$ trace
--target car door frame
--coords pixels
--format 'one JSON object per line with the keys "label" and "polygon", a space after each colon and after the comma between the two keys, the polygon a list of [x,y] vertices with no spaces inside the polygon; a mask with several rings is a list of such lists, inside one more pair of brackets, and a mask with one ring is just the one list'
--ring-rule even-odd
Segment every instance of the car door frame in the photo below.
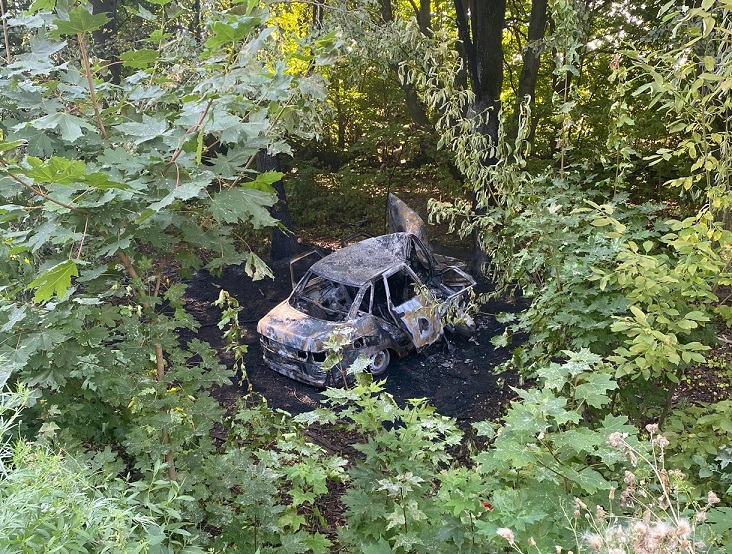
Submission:
{"label": "car door frame", "polygon": [[[440,309],[439,304],[434,296],[407,264],[400,264],[382,275],[387,297],[387,308],[396,323],[410,338],[415,348],[419,350],[439,340],[443,335],[444,330],[440,315]],[[410,298],[396,306],[391,296],[392,291],[389,285],[389,278],[402,270],[419,286],[419,291]]]}

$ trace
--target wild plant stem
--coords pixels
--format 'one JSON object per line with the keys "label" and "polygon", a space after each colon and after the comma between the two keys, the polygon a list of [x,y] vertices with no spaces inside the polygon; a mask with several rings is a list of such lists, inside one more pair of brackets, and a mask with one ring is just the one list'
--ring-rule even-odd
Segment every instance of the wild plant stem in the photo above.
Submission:
{"label": "wild plant stem", "polygon": [[9,35],[6,18],[5,19],[6,14],[5,5],[5,0],[0,0],[0,14],[2,17],[2,24],[4,40],[6,52],[6,61],[9,66],[12,60],[10,50]]}
{"label": "wild plant stem", "polygon": [[[158,340],[154,345],[154,350],[156,366],[156,381],[161,384],[165,377],[165,364],[164,353],[159,335]],[[140,277],[128,255],[122,251],[118,251],[117,256],[122,263],[130,277],[135,281],[141,282]],[[178,481],[176,468],[174,454],[172,449],[168,449],[165,455],[165,459],[168,467],[168,474],[171,481]],[[135,289],[137,294],[144,309],[147,310],[151,307],[149,303],[145,298],[145,292],[140,288],[136,286]],[[161,428],[161,443],[164,445],[170,445],[170,436],[166,428]],[[162,279],[160,273],[156,279],[155,289],[152,295],[153,299],[158,296]]]}
{"label": "wild plant stem", "polygon": [[90,97],[95,116],[95,120],[100,133],[104,139],[108,139],[108,133],[104,125],[101,115],[101,110],[96,95],[93,76],[90,65],[90,63],[85,37],[83,33],[77,33],[77,39],[79,46],[85,74],[89,88]]}

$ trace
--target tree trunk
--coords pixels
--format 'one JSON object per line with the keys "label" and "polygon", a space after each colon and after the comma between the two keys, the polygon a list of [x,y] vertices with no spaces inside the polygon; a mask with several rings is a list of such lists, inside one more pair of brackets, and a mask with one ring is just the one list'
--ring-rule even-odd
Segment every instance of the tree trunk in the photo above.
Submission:
{"label": "tree trunk", "polygon": [[312,7],[312,20],[311,24],[314,29],[323,29],[324,8],[326,0],[314,0]]}
{"label": "tree trunk", "polygon": [[[271,238],[270,259],[274,261],[292,257],[299,252],[298,244],[292,232],[292,221],[290,216],[283,182],[280,180],[272,185],[277,195],[277,201],[270,211],[272,217],[278,220],[282,226],[273,228]],[[259,172],[272,171],[281,171],[281,165],[278,158],[261,149],[257,155],[257,163]]]}
{"label": "tree trunk", "polygon": [[192,8],[193,12],[193,19],[190,26],[190,30],[194,36],[198,45],[202,42],[202,27],[201,8],[202,8],[200,0],[193,0]]}
{"label": "tree trunk", "polygon": [[[421,101],[414,87],[411,83],[402,83],[398,75],[399,67],[393,63],[389,68],[396,74],[405,97],[407,111],[414,123],[420,127],[427,127],[431,125],[424,105]],[[427,36],[431,36],[431,16],[430,12],[431,4],[430,0],[421,0],[419,8],[416,8],[416,15],[420,29]],[[380,0],[380,13],[383,23],[388,24],[394,21],[393,7],[391,0]]]}
{"label": "tree trunk", "polygon": [[[491,146],[497,146],[501,105],[500,98],[503,82],[503,56],[502,43],[506,6],[506,0],[496,0],[488,2],[484,0],[454,0],[457,27],[471,88],[475,95],[475,99],[469,113],[473,113],[475,117],[481,117],[476,130],[485,137]],[[473,255],[468,269],[476,275],[481,273],[486,257],[481,247],[477,230],[473,235]],[[473,188],[473,209],[477,216],[485,212],[485,207],[479,205],[478,200],[485,191]],[[481,164],[488,166],[497,163],[496,150],[492,150],[484,155]]]}
{"label": "tree trunk", "polygon": [[[540,62],[539,43],[544,37],[547,21],[548,9],[548,0],[532,0],[532,4],[528,30],[528,41],[523,53],[522,69],[519,78],[517,96],[517,101],[512,119],[511,136],[515,138],[519,125],[520,107],[526,96],[530,96],[532,109],[536,104],[535,99],[535,92]],[[529,132],[529,140],[533,142],[533,132]],[[531,129],[536,129],[533,121]]]}
{"label": "tree trunk", "polygon": [[121,68],[119,64],[118,49],[116,44],[117,34],[117,0],[91,0],[92,14],[106,14],[110,19],[106,24],[97,30],[92,32],[95,54],[99,57],[109,61],[109,74],[106,80],[114,84],[119,84],[121,80]]}

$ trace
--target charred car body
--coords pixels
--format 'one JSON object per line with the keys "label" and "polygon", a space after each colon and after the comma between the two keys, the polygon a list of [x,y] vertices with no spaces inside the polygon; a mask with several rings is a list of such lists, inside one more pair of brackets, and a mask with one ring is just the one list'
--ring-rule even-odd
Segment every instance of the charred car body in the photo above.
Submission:
{"label": "charred car body", "polygon": [[340,385],[345,377],[339,369],[324,369],[329,343],[333,336],[346,337],[347,343],[342,350],[342,367],[347,367],[361,355],[369,360],[369,369],[373,375],[381,375],[387,368],[392,356],[402,356],[436,342],[444,335],[444,318],[449,314],[456,315],[470,326],[470,317],[463,312],[475,282],[472,277],[456,266],[439,265],[428,248],[416,235],[409,232],[398,232],[367,239],[340,249],[314,263],[294,288],[291,296],[271,310],[258,324],[265,363],[274,370],[295,379],[317,386]]}

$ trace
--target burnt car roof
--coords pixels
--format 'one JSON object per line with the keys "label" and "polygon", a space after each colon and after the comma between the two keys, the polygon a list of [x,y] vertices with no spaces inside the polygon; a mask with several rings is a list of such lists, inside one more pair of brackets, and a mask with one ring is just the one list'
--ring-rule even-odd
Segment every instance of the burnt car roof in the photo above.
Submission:
{"label": "burnt car roof", "polygon": [[410,233],[394,233],[367,239],[345,247],[334,252],[312,265],[311,270],[320,276],[343,284],[360,287],[391,268],[404,262],[408,252]]}

